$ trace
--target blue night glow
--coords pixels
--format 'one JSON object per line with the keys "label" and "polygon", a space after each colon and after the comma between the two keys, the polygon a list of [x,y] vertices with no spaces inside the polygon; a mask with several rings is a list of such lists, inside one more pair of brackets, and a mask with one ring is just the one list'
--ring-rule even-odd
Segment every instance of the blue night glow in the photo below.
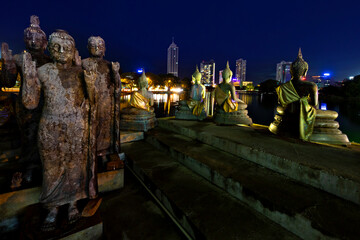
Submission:
{"label": "blue night glow", "polygon": [[143,68],[141,68],[137,70],[138,73],[142,73],[143,72]]}
{"label": "blue night glow", "polygon": [[327,104],[325,103],[321,103],[321,105],[320,109],[323,110],[327,110]]}
{"label": "blue night glow", "polygon": [[326,76],[330,76],[330,73],[325,73],[322,75]]}

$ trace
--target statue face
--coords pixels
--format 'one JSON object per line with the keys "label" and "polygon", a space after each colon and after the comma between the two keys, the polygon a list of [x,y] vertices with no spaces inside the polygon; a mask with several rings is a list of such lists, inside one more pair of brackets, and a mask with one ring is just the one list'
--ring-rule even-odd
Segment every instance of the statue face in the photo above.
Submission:
{"label": "statue face", "polygon": [[27,49],[32,50],[45,50],[47,45],[47,41],[46,38],[41,31],[42,30],[32,29],[31,31],[27,32],[27,33],[24,37],[24,41]]}
{"label": "statue face", "polygon": [[58,38],[59,37],[54,37],[51,41],[49,45],[49,51],[51,55],[55,62],[58,62],[63,64],[71,62],[74,58],[75,50],[75,48],[73,44],[70,40]]}
{"label": "statue face", "polygon": [[105,54],[105,44],[104,42],[99,40],[100,41],[95,40],[90,42],[89,41],[88,47],[90,55],[94,57],[103,57]]}

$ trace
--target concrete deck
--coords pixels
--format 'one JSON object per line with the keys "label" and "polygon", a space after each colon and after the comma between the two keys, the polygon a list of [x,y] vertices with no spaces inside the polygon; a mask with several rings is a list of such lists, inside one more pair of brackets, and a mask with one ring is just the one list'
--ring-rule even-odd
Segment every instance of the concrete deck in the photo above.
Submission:
{"label": "concrete deck", "polygon": [[147,134],[146,141],[162,152],[176,160],[211,183],[217,186],[258,212],[304,239],[325,239],[332,238],[357,239],[360,234],[360,229],[356,226],[360,226],[360,206],[318,189],[295,181],[285,176],[251,162],[185,136],[159,128]]}
{"label": "concrete deck", "polygon": [[299,182],[315,187],[356,203],[360,205],[360,151],[358,146],[347,147],[335,147],[306,142],[296,139],[284,138],[271,134],[267,129],[259,128],[235,126],[218,126],[211,122],[202,122],[168,119],[159,119],[159,127],[170,130],[214,147],[221,150],[255,163],[284,175]]}
{"label": "concrete deck", "polygon": [[243,204],[225,192],[215,186],[185,167],[169,156],[169,154],[155,148],[146,142],[141,141],[123,144],[122,148],[126,155],[128,165],[139,177],[144,182],[147,187],[177,220],[193,239],[298,239],[295,235],[282,228]]}

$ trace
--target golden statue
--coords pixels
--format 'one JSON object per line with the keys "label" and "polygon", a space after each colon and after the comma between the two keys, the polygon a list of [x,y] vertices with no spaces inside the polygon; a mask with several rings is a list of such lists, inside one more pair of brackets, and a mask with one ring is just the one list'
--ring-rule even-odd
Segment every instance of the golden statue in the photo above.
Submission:
{"label": "golden statue", "polygon": [[154,101],[152,93],[148,91],[148,81],[144,70],[141,76],[138,81],[139,91],[132,93],[129,106],[121,111],[120,129],[124,130],[143,131],[147,131],[150,129],[155,127],[157,122],[155,117],[153,105]]}
{"label": "golden statue", "polygon": [[[275,121],[269,125],[269,130],[275,134],[287,135],[293,137],[299,138],[306,141],[315,141],[339,144],[337,139],[335,142],[333,134],[338,139],[340,134],[342,144],[348,142],[347,137],[338,130],[338,123],[334,122],[324,129],[323,120],[332,121],[337,117],[337,113],[333,111],[323,111],[318,109],[318,91],[316,83],[308,82],[303,80],[306,76],[308,69],[308,64],[304,61],[300,48],[295,61],[291,64],[290,71],[292,77],[290,81],[279,86],[276,89],[280,106],[277,107],[278,114],[275,115]],[[327,137],[317,138],[313,133],[315,128],[317,132],[326,132]]]}
{"label": "golden statue", "polygon": [[252,125],[252,119],[248,117],[246,107],[247,109],[247,104],[242,101],[243,100],[238,99],[236,95],[235,88],[231,82],[232,76],[233,74],[229,67],[229,63],[228,61],[226,67],[222,73],[223,78],[223,82],[216,86],[215,91],[215,101],[217,105],[216,110],[214,117],[214,121],[218,124],[230,125],[237,124],[241,124]]}
{"label": "golden statue", "polygon": [[154,111],[152,105],[153,107],[153,94],[147,90],[148,88],[148,81],[145,74],[144,70],[138,82],[139,91],[137,92],[132,93],[130,100],[130,106],[148,111],[148,112],[152,112]]}
{"label": "golden statue", "polygon": [[192,81],[193,85],[192,85],[189,99],[186,101],[180,101],[179,104],[180,102],[179,110],[175,112],[175,117],[178,119],[195,120],[202,120],[206,118],[205,105],[205,98],[206,90],[205,86],[201,83],[201,74],[199,71],[197,66],[196,65],[196,70],[192,76]]}

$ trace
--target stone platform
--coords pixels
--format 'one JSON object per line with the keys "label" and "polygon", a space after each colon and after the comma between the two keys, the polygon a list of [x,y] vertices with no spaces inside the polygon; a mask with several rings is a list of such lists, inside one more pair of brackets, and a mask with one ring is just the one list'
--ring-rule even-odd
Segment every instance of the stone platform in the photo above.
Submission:
{"label": "stone platform", "polygon": [[[0,233],[10,231],[18,228],[19,220],[19,215],[27,206],[38,203],[41,192],[41,186],[26,189],[0,194]],[[117,170],[98,173],[98,189],[100,193],[103,193],[116,190],[122,188],[124,185],[124,169],[119,169]]]}
{"label": "stone platform", "polygon": [[267,128],[259,127],[233,126],[217,126],[211,122],[206,122],[202,123],[163,118],[165,119],[159,119],[159,127],[178,133],[216,148],[247,160],[284,175],[290,178],[308,185],[315,187],[356,203],[360,205],[360,148],[356,145],[348,147],[322,145],[314,143],[305,142],[301,140],[277,136],[270,133]]}
{"label": "stone platform", "polygon": [[134,131],[121,131],[120,134],[120,141],[121,143],[125,143],[129,142],[136,141],[144,139],[144,132]]}
{"label": "stone platform", "polygon": [[[149,132],[144,141],[124,144],[123,148],[128,160],[128,164],[140,177],[145,184],[169,210],[192,236],[213,239],[229,239],[233,236],[241,236],[245,239],[272,239],[268,236],[273,230],[284,235],[273,235],[275,239],[292,239],[293,235],[288,235],[277,228],[279,226],[303,239],[357,239],[360,234],[359,180],[360,152],[359,146],[343,147],[326,146],[273,135],[264,127],[226,126],[218,126],[210,122],[194,122],[171,119],[159,119],[159,127]],[[260,231],[258,235],[243,235],[243,230],[239,226],[245,222],[265,221],[270,220],[275,224],[273,228],[263,222],[254,224],[262,224],[267,230]],[[248,232],[259,231],[250,223],[246,225]],[[237,199],[234,203],[228,202],[227,196]],[[240,211],[240,205],[248,207]],[[208,184],[218,186],[210,189]]]}

